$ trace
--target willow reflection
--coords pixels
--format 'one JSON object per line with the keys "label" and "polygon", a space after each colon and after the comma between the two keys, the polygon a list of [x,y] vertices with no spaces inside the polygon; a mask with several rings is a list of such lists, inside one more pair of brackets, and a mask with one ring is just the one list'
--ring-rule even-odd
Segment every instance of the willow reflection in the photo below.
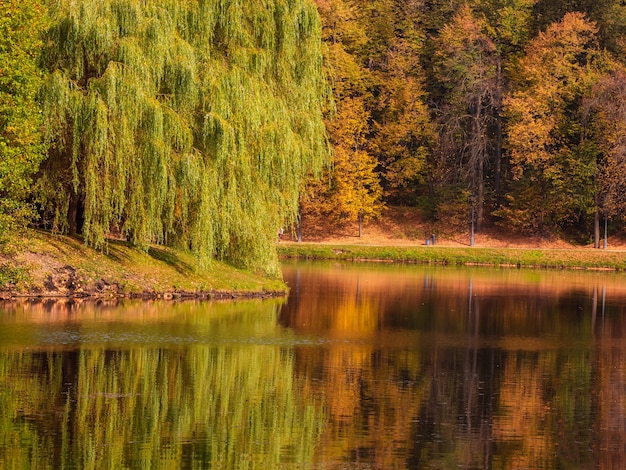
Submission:
{"label": "willow reflection", "polygon": [[[75,305],[67,306],[65,318],[77,327],[76,345],[65,345],[60,349],[48,345],[42,348],[32,344],[27,349],[13,344],[0,348],[0,468],[166,468],[188,466],[206,468],[264,468],[292,463],[302,467],[313,459],[314,446],[323,424],[323,415],[320,405],[302,398],[293,379],[293,356],[288,349],[263,340],[276,334],[278,302],[246,302],[235,304],[170,305],[166,310],[156,304],[140,303],[105,312],[87,306],[83,312]],[[47,323],[36,307],[27,304],[7,315],[9,329],[27,321],[34,329]],[[160,336],[134,335],[139,342],[129,346],[125,338],[112,334],[121,326],[118,322],[102,330],[102,318],[125,317],[122,323],[126,332],[150,330],[159,322]],[[212,341],[215,335],[234,339],[219,346]],[[65,315],[56,304],[57,320]],[[144,344],[149,338],[153,338],[154,344]],[[81,343],[86,338],[96,344]],[[93,331],[101,332],[96,341]]]}

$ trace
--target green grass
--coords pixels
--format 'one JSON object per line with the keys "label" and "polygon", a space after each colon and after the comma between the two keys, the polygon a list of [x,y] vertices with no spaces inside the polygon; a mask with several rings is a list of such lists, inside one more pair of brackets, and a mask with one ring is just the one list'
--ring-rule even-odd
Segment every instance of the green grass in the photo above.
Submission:
{"label": "green grass", "polygon": [[37,231],[33,231],[19,243],[21,247],[19,252],[0,260],[1,272],[6,273],[1,279],[0,289],[21,293],[47,291],[52,279],[70,275],[79,286],[79,291],[87,293],[95,291],[111,290],[111,285],[122,294],[132,294],[177,292],[186,294],[213,293],[256,294],[271,292],[285,293],[287,289],[283,281],[232,267],[228,264],[216,261],[205,267],[200,266],[192,253],[161,246],[151,248],[146,252],[132,247],[126,242],[110,241],[104,253],[85,246],[80,239]]}
{"label": "green grass", "polygon": [[548,249],[544,250],[532,249],[509,248],[446,247],[428,246],[406,247],[349,245],[291,244],[280,244],[278,250],[281,257],[288,258],[381,261],[428,264],[460,265],[508,266],[538,268],[578,269],[601,269],[626,270],[626,252],[588,249]]}

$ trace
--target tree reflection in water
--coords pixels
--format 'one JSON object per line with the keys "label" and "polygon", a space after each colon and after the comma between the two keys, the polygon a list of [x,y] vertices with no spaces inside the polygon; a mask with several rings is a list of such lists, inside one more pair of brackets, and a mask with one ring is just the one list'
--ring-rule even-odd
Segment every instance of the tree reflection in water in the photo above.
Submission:
{"label": "tree reflection in water", "polygon": [[[236,304],[184,304],[136,303],[103,310],[91,304],[53,304],[23,305],[4,310],[4,333],[27,325],[25,336],[16,333],[17,342],[0,348],[0,468],[91,468],[95,469],[196,467],[201,468],[263,468],[291,465],[297,468],[312,461],[314,448],[323,423],[322,408],[312,400],[305,401],[293,386],[293,356],[289,349],[266,340],[276,338],[278,302],[244,302]],[[72,344],[46,344],[45,334],[63,331]]]}
{"label": "tree reflection in water", "polygon": [[0,305],[0,468],[315,468],[504,468],[623,467],[626,418],[626,290],[623,275],[446,268],[409,266],[300,263],[283,267],[291,291],[288,301],[252,301],[225,303],[126,302],[112,303],[34,301]]}
{"label": "tree reflection in water", "polygon": [[328,421],[317,453],[326,459],[324,467],[332,468],[342,462],[369,462],[376,468],[454,467],[473,468],[559,468],[565,466],[614,468],[626,465],[624,450],[626,413],[626,358],[625,327],[626,287],[622,287],[623,275],[603,273],[578,273],[412,267],[300,263],[283,267],[292,295],[281,313],[281,322],[299,334],[326,337],[329,343],[323,348],[296,347],[297,376],[310,384],[311,394],[328,396]]}

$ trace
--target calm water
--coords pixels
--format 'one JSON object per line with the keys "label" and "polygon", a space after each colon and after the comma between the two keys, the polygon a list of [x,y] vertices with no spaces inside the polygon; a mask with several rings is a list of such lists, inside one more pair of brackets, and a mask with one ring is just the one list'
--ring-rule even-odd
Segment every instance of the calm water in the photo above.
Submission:
{"label": "calm water", "polygon": [[292,469],[495,468],[623,468],[626,464],[626,274],[437,268],[413,266],[301,263],[284,265],[284,275],[292,290],[288,300],[216,303],[126,302],[113,304],[86,302],[26,302],[0,304],[0,468],[147,468]]}

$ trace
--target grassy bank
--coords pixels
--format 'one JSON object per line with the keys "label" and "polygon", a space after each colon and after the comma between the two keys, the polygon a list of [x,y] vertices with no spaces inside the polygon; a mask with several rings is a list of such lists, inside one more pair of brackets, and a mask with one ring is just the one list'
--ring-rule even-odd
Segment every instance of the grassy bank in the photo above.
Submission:
{"label": "grassy bank", "polygon": [[287,258],[350,260],[361,261],[381,261],[428,264],[503,266],[538,268],[579,269],[601,269],[626,270],[626,252],[618,251],[583,249],[548,249],[494,248],[427,246],[402,247],[386,246],[340,245],[306,244],[287,243],[279,245],[279,256]]}
{"label": "grassy bank", "polygon": [[79,239],[35,231],[20,242],[20,249],[13,255],[0,257],[0,291],[3,297],[22,295],[61,296],[130,296],[171,297],[186,296],[203,297],[264,296],[285,294],[287,288],[281,280],[263,277],[216,261],[206,268],[198,268],[194,258],[190,253],[161,246],[151,248],[147,253],[133,248],[123,242],[111,241],[106,252],[100,252],[85,246]]}

